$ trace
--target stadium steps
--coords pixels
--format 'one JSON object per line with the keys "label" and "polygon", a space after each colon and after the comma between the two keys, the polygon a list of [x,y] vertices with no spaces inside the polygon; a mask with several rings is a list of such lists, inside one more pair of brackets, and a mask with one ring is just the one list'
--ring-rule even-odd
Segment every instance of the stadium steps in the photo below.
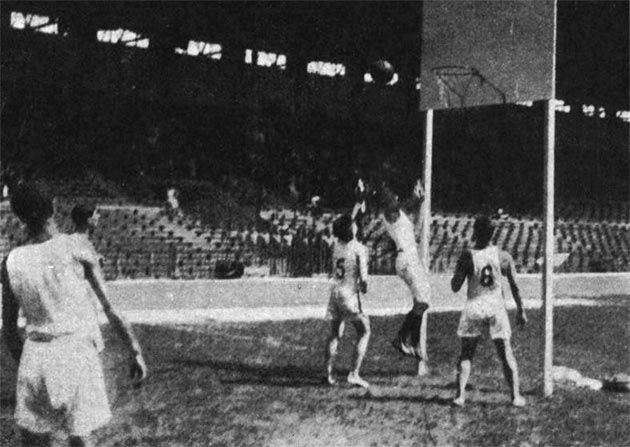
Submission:
{"label": "stadium steps", "polygon": [[[93,238],[95,245],[104,258],[103,265],[108,279],[127,277],[164,277],[201,278],[211,276],[217,260],[232,260],[237,253],[256,265],[269,265],[278,274],[289,274],[294,262],[287,242],[278,243],[285,232],[308,235],[314,246],[307,248],[311,254],[310,264],[316,273],[325,270],[328,265],[324,235],[332,216],[325,216],[315,219],[292,212],[283,213],[275,211],[268,216],[274,219],[266,231],[259,227],[239,228],[203,227],[189,217],[169,217],[162,208],[142,206],[113,204],[99,205],[101,220]],[[630,271],[630,225],[626,222],[598,222],[557,220],[555,227],[556,252],[571,253],[560,270],[577,272],[598,270],[615,271]],[[471,216],[434,214],[430,230],[430,269],[435,272],[452,271],[462,250],[471,244],[473,220]],[[533,219],[506,218],[499,220],[495,240],[496,244],[511,253],[521,272],[537,271],[536,261],[543,255],[543,231],[541,222]],[[0,204],[0,252],[6,254],[21,238],[21,223],[11,214],[7,201]],[[384,237],[379,241],[367,241],[370,248],[370,270],[379,273],[393,273],[395,254],[388,238]],[[61,217],[60,228],[69,229],[68,215],[71,203],[58,210]]]}

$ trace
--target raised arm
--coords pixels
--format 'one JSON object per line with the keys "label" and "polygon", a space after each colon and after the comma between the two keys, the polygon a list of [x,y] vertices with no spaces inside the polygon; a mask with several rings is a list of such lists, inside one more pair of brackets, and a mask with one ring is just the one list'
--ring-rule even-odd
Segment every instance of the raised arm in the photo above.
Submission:
{"label": "raised arm", "polygon": [[8,259],[6,257],[2,263],[0,272],[2,287],[2,328],[4,340],[9,351],[16,362],[19,362],[21,355],[23,346],[23,342],[19,335],[18,326],[19,304],[10,286],[6,264]]}
{"label": "raised arm", "polygon": [[83,264],[85,271],[86,277],[99,300],[108,319],[118,333],[128,346],[132,354],[131,363],[131,378],[138,383],[145,379],[147,375],[147,368],[142,353],[140,345],[129,323],[111,304],[106,291],[104,279],[97,264],[90,262],[84,261]]}
{"label": "raised arm", "polygon": [[520,295],[519,289],[516,283],[516,271],[514,261],[510,254],[505,251],[500,251],[501,273],[506,277],[513,297],[517,307],[517,324],[520,326],[524,326],[527,322],[527,320],[522,303],[522,299]]}
{"label": "raised arm", "polygon": [[365,202],[356,202],[353,208],[351,215],[353,221],[357,221],[357,219],[360,219],[365,212],[366,210]]}
{"label": "raised arm", "polygon": [[472,257],[470,251],[464,250],[460,256],[457,263],[454,275],[451,280],[451,287],[453,292],[457,293],[461,288],[468,275],[472,269]]}
{"label": "raised arm", "polygon": [[352,211],[351,218],[356,222],[358,218],[361,218],[363,214],[365,214],[367,210],[366,199],[366,188],[363,179],[359,178],[356,185],[355,190],[355,204]]}

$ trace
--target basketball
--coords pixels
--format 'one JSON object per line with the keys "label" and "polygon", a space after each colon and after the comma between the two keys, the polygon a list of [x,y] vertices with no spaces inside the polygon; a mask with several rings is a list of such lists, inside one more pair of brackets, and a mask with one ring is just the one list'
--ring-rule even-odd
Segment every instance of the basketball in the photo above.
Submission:
{"label": "basketball", "polygon": [[392,64],[385,60],[377,60],[370,65],[369,72],[373,79],[376,84],[380,85],[384,85],[388,83],[392,80],[394,73],[394,68]]}

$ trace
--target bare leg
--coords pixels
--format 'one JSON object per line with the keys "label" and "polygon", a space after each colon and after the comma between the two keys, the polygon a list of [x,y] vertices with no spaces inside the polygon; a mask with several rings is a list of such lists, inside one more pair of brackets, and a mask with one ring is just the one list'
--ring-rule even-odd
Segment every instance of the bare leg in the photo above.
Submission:
{"label": "bare leg", "polygon": [[410,341],[410,328],[413,322],[413,315],[410,311],[406,316],[399,330],[396,338],[392,341],[392,345],[395,349],[401,353],[406,356],[416,356],[409,343]]}
{"label": "bare leg", "polygon": [[478,337],[463,337],[461,340],[462,346],[460,360],[458,367],[458,373],[457,377],[458,381],[458,393],[453,403],[459,406],[463,406],[466,399],[466,386],[468,382],[472,366],[472,361],[479,339]]}
{"label": "bare leg", "polygon": [[335,384],[336,382],[333,376],[333,365],[337,352],[339,340],[343,333],[344,325],[342,320],[333,320],[331,323],[331,331],[327,341],[326,352],[326,357],[327,379],[329,384]]}
{"label": "bare leg", "polygon": [[494,342],[498,354],[502,364],[504,375],[509,386],[513,405],[518,406],[525,406],[525,400],[520,393],[520,384],[517,365],[509,339],[495,339]]}
{"label": "bare leg", "polygon": [[358,338],[355,351],[354,368],[349,374],[347,379],[350,384],[365,388],[369,388],[369,383],[360,377],[359,373],[361,365],[366,354],[370,333],[370,325],[368,317],[362,314],[358,314],[352,322],[357,332]]}
{"label": "bare leg", "polygon": [[[399,350],[405,354],[415,357],[417,361],[417,376],[424,376],[428,374],[427,337],[427,311],[429,307],[428,301],[430,296],[430,287],[419,266],[402,269],[400,272],[400,276],[407,285],[412,295],[413,301],[413,306],[411,311],[406,317],[399,334],[398,341],[394,343],[396,347],[400,346]],[[404,344],[409,342],[409,346]]]}
{"label": "bare leg", "polygon": [[[406,316],[398,332],[397,337],[392,343],[403,355],[412,356],[414,355],[410,345],[409,346],[412,331],[413,331],[412,327],[414,322],[414,315],[411,310]],[[412,279],[407,267],[397,270],[397,274],[409,288],[413,296]]]}
{"label": "bare leg", "polygon": [[420,359],[418,359],[417,372],[417,376],[424,376],[428,374],[428,369],[427,362],[428,358],[427,353],[427,323],[428,313],[425,311],[422,317],[422,321],[420,330],[419,349]]}
{"label": "bare leg", "polygon": [[367,350],[369,339],[371,334],[369,318],[361,313],[353,323],[358,335],[358,338],[356,346],[354,366],[353,373],[358,376],[364,358]]}

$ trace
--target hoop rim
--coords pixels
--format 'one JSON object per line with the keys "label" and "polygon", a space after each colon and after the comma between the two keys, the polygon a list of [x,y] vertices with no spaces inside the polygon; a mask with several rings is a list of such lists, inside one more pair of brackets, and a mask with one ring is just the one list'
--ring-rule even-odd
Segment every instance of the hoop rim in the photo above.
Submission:
{"label": "hoop rim", "polygon": [[479,73],[477,69],[471,66],[465,65],[443,65],[441,66],[432,67],[431,70],[432,73],[437,76],[454,76],[475,75]]}

